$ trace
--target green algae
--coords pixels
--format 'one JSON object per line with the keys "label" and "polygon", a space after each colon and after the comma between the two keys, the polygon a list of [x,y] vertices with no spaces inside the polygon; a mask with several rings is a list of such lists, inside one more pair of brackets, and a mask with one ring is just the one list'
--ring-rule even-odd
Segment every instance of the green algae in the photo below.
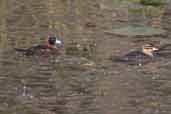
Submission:
{"label": "green algae", "polygon": [[163,29],[150,27],[146,26],[127,26],[122,28],[116,29],[114,29],[108,33],[114,33],[112,34],[127,36],[146,36],[161,35],[165,33],[165,31]]}

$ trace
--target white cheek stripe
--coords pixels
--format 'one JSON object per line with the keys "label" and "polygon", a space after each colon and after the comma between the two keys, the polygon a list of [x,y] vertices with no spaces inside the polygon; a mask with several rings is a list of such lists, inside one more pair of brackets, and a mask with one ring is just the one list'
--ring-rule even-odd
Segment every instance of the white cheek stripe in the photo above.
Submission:
{"label": "white cheek stripe", "polygon": [[59,40],[56,40],[56,44],[61,44],[63,43]]}

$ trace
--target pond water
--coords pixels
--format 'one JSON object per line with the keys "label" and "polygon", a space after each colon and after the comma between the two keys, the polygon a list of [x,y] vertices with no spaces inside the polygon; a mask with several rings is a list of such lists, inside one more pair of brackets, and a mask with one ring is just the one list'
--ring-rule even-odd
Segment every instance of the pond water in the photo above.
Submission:
{"label": "pond water", "polygon": [[170,59],[163,60],[159,62],[150,64],[143,66],[130,66],[125,64],[105,62],[101,63],[93,62],[87,59],[73,56],[66,56],[62,58],[58,57],[55,63],[49,60],[52,58],[32,57],[18,57],[18,55],[14,53],[3,53],[1,56],[0,83],[1,87],[0,92],[0,99],[1,103],[0,108],[1,113],[6,114],[14,114],[18,113],[33,114],[56,114],[60,113],[67,114],[103,114],[107,112],[110,114],[117,113],[135,114],[137,113],[148,114],[153,113],[162,114],[166,114],[170,112],[171,97],[171,93],[170,89],[171,85],[170,71],[171,65]]}
{"label": "pond water", "polygon": [[[160,59],[160,60],[141,66],[133,65],[135,66],[119,63],[115,63],[109,60],[109,56],[113,55],[114,52],[117,55],[122,55],[134,47],[138,48],[142,44],[148,42],[159,42],[162,44],[171,42],[169,34],[170,27],[163,28],[169,33],[165,36],[160,36],[156,37],[150,36],[134,38],[129,36],[125,37],[119,35],[106,34],[105,31],[111,28],[111,23],[118,24],[114,27],[123,26],[122,24],[128,25],[131,23],[123,21],[112,22],[111,9],[105,9],[99,14],[104,20],[97,20],[97,30],[93,28],[95,25],[88,24],[87,26],[91,28],[87,30],[88,35],[83,34],[83,36],[92,37],[96,39],[96,50],[92,51],[88,48],[86,55],[90,52],[90,56],[86,57],[80,51],[84,51],[82,49],[78,49],[78,53],[71,54],[67,54],[61,57],[59,56],[52,60],[52,55],[48,57],[34,56],[28,57],[17,54],[12,48],[0,50],[0,113],[5,114],[171,114],[171,58],[169,57]],[[169,19],[162,19],[167,23],[166,21],[171,22]],[[71,47],[67,44],[66,44],[66,50]],[[69,42],[70,39],[65,38],[64,41]],[[104,21],[104,25],[98,24]],[[42,26],[42,33],[44,30]]]}

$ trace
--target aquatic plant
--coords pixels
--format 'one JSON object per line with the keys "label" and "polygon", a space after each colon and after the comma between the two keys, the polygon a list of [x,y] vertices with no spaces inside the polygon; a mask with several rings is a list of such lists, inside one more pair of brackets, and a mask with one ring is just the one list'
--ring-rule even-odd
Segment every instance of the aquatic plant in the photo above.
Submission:
{"label": "aquatic plant", "polygon": [[144,11],[146,16],[150,16],[154,17],[161,16],[163,14],[164,10],[162,7],[161,7],[147,6],[145,8],[144,6]]}
{"label": "aquatic plant", "polygon": [[69,44],[66,49],[66,53],[67,55],[71,55],[83,57],[90,59],[94,57],[93,56],[95,52],[95,46],[96,46],[94,42],[83,43],[81,44],[82,43],[73,42]]}
{"label": "aquatic plant", "polygon": [[145,5],[156,6],[154,7],[159,6],[163,6],[165,2],[164,0],[140,0],[140,4]]}

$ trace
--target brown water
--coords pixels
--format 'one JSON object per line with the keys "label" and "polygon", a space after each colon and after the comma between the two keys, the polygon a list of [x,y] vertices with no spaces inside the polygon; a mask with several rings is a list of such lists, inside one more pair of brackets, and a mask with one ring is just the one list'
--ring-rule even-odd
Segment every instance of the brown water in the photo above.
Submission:
{"label": "brown water", "polygon": [[[104,33],[105,30],[110,30],[114,24],[114,28],[132,24],[129,18],[137,20],[134,14],[132,18],[127,16],[124,8],[106,9],[104,5],[99,11],[98,1],[91,2],[91,0],[87,0],[88,7],[81,4],[83,6],[76,7],[73,2],[70,7],[79,8],[86,14],[75,14],[73,9],[67,19],[63,21],[62,19],[56,18],[61,16],[63,18],[60,14],[64,9],[59,10],[59,15],[55,16],[50,15],[51,17],[59,19],[65,27],[59,29],[60,27],[50,29],[46,26],[49,17],[42,20],[41,18],[48,12],[41,7],[45,7],[43,2],[27,2],[28,6],[35,8],[33,11],[26,8],[22,1],[16,0],[18,2],[8,2],[8,7],[15,3],[24,8],[23,12],[17,12],[17,7],[11,10],[11,15],[8,15],[7,25],[9,48],[0,50],[0,113],[5,114],[171,114],[171,63],[169,58],[160,59],[159,61],[142,66],[131,66],[126,64],[112,63],[108,58],[115,53],[115,55],[121,55],[125,53],[133,47],[137,48],[142,44],[148,42],[159,42],[162,44],[170,41],[170,35],[156,37],[152,36],[148,37],[143,37],[142,39],[129,37],[118,36]],[[38,56],[28,57],[20,56],[13,51],[11,47],[26,47],[30,45],[30,39],[35,42],[39,42],[51,29],[55,33],[59,33],[64,39],[66,51],[72,47],[71,42],[77,42],[83,47],[77,50],[73,54],[71,49],[71,53],[67,54],[63,57],[56,57],[54,61],[51,57],[42,57]],[[32,23],[34,26],[34,17],[32,21],[25,18],[24,14],[30,16],[29,12],[37,15],[38,22],[32,29]],[[168,26],[171,18],[167,15],[167,19],[163,17],[162,27],[166,30],[170,31],[170,26]],[[122,16],[115,20],[112,16],[114,10]],[[16,16],[14,15],[23,16],[23,25],[21,21],[14,21]],[[40,39],[34,39],[29,38],[33,31]],[[88,51],[84,52],[82,48],[87,47]],[[92,42],[96,44],[91,50]],[[87,25],[87,21],[93,22]],[[75,18],[78,19],[75,23]],[[110,5],[110,1],[107,6]]]}
{"label": "brown water", "polygon": [[56,114],[60,113],[77,114],[91,114],[102,114],[107,113],[111,114],[115,113],[138,114],[136,113],[148,114],[152,113],[161,114],[165,114],[170,113],[170,103],[171,105],[170,96],[171,92],[170,90],[171,84],[170,79],[171,72],[170,70],[171,64],[168,59],[159,63],[151,64],[144,66],[131,66],[122,64],[110,63],[106,62],[102,64],[103,63],[97,63],[94,65],[88,66],[86,65],[89,61],[85,59],[71,56],[57,59],[56,64],[49,61],[50,58],[42,58],[32,57],[28,58],[18,57],[15,53],[11,54],[7,53],[2,55],[1,56],[1,71],[0,82],[1,86],[0,93],[1,107],[0,111],[4,114],[14,113],[38,114],[36,113],[45,114]]}

